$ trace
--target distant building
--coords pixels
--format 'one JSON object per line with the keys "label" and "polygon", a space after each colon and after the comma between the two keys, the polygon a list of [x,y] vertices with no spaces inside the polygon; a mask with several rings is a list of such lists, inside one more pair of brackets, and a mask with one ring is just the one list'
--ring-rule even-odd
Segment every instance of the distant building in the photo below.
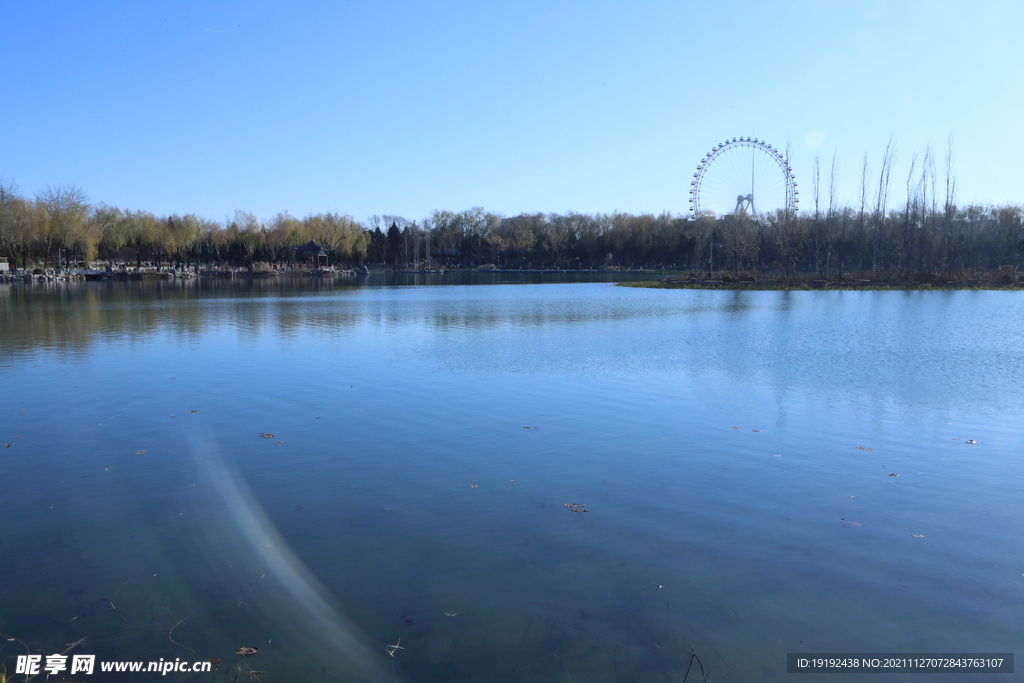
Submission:
{"label": "distant building", "polygon": [[314,240],[312,240],[307,243],[295,248],[295,261],[315,268],[327,267],[329,264],[328,254],[324,247]]}

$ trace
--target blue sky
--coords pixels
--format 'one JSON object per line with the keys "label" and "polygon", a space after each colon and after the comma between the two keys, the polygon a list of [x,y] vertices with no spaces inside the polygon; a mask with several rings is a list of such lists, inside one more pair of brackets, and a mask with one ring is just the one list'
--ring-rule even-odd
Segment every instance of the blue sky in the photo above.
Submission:
{"label": "blue sky", "polygon": [[941,183],[948,136],[953,133],[958,201],[1002,204],[1024,202],[1024,2],[1011,1],[703,2],[501,2],[67,2],[0,0],[0,63],[4,64],[0,118],[0,174],[30,195],[61,182],[80,186],[93,201],[163,214],[192,212],[218,221],[240,208],[267,219],[276,213],[343,212],[362,220],[371,214],[397,214],[418,221],[435,209],[463,210],[477,205],[506,216],[524,212],[687,212],[688,183],[704,152],[727,137],[750,135],[792,147],[792,165],[808,209],[814,155],[827,167],[838,156],[840,200],[854,203],[864,153],[874,174],[890,137],[897,147],[892,196],[903,198],[910,159],[933,145]]}

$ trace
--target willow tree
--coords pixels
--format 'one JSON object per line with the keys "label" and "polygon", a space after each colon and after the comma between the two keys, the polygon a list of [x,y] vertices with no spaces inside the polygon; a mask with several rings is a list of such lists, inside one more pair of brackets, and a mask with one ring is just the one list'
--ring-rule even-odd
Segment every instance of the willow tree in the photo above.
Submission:
{"label": "willow tree", "polygon": [[201,238],[203,225],[202,219],[192,213],[184,216],[173,214],[164,220],[163,241],[165,253],[180,267],[183,258],[193,254],[196,246]]}
{"label": "willow tree", "polygon": [[303,221],[306,230],[311,237],[327,249],[334,252],[336,258],[361,262],[365,259],[369,242],[369,238],[359,223],[349,214],[327,213],[307,216]]}
{"label": "willow tree", "polygon": [[17,192],[17,187],[13,181],[5,181],[0,178],[0,251],[13,256],[20,254],[22,267],[26,266],[27,256],[33,237],[33,213],[31,204]]}
{"label": "willow tree", "polygon": [[49,186],[37,196],[37,203],[42,209],[40,231],[42,242],[45,246],[44,268],[55,245],[63,249],[70,249],[82,246],[84,236],[83,228],[88,211],[88,198],[84,191],[73,185]]}

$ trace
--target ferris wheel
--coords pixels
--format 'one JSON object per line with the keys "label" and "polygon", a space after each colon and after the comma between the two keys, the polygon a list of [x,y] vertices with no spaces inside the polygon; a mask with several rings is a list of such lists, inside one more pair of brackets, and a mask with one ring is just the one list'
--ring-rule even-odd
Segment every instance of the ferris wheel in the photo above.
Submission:
{"label": "ferris wheel", "polygon": [[713,147],[700,162],[690,184],[690,211],[695,218],[710,212],[717,216],[744,215],[754,218],[779,211],[792,213],[798,210],[799,193],[793,172],[786,158],[775,148],[763,140],[747,137],[727,140]]}

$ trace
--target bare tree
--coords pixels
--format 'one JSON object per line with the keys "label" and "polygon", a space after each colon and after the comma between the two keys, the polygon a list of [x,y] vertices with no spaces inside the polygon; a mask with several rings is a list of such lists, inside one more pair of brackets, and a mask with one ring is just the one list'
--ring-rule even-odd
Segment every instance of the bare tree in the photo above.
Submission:
{"label": "bare tree", "polygon": [[843,263],[845,252],[845,235],[840,232],[845,225],[845,221],[840,220],[838,205],[838,163],[836,154],[834,150],[830,170],[828,196],[828,207],[826,215],[825,228],[826,268],[825,266],[826,279],[831,279],[830,275],[832,267],[832,258],[835,254],[840,280],[842,279]]}
{"label": "bare tree", "polygon": [[[863,156],[862,170],[859,188],[859,207],[857,217],[857,231],[856,242],[863,248],[866,231],[866,224],[865,219],[868,195],[867,184],[869,169],[867,152]],[[862,251],[859,267],[863,271],[863,253]]]}
{"label": "bare tree", "polygon": [[943,211],[942,248],[942,270],[944,279],[948,281],[953,279],[955,271],[959,270],[957,263],[960,256],[963,236],[960,227],[960,222],[956,220],[956,210],[955,201],[956,181],[952,170],[954,137],[951,132],[947,141],[947,151],[945,167],[945,197]]}
{"label": "bare tree", "polygon": [[888,209],[888,203],[891,171],[895,158],[895,151],[894,140],[890,138],[883,152],[879,174],[879,181],[875,201],[873,216],[874,239],[872,241],[872,270],[873,274],[882,264],[879,263],[883,250],[883,241],[885,237],[885,222]]}
{"label": "bare tree", "polygon": [[821,270],[821,259],[822,247],[820,203],[821,197],[820,156],[816,155],[814,161],[812,175],[812,199],[814,206],[812,222],[812,236],[814,247],[814,251],[813,255],[815,263],[815,269],[820,276]]}

